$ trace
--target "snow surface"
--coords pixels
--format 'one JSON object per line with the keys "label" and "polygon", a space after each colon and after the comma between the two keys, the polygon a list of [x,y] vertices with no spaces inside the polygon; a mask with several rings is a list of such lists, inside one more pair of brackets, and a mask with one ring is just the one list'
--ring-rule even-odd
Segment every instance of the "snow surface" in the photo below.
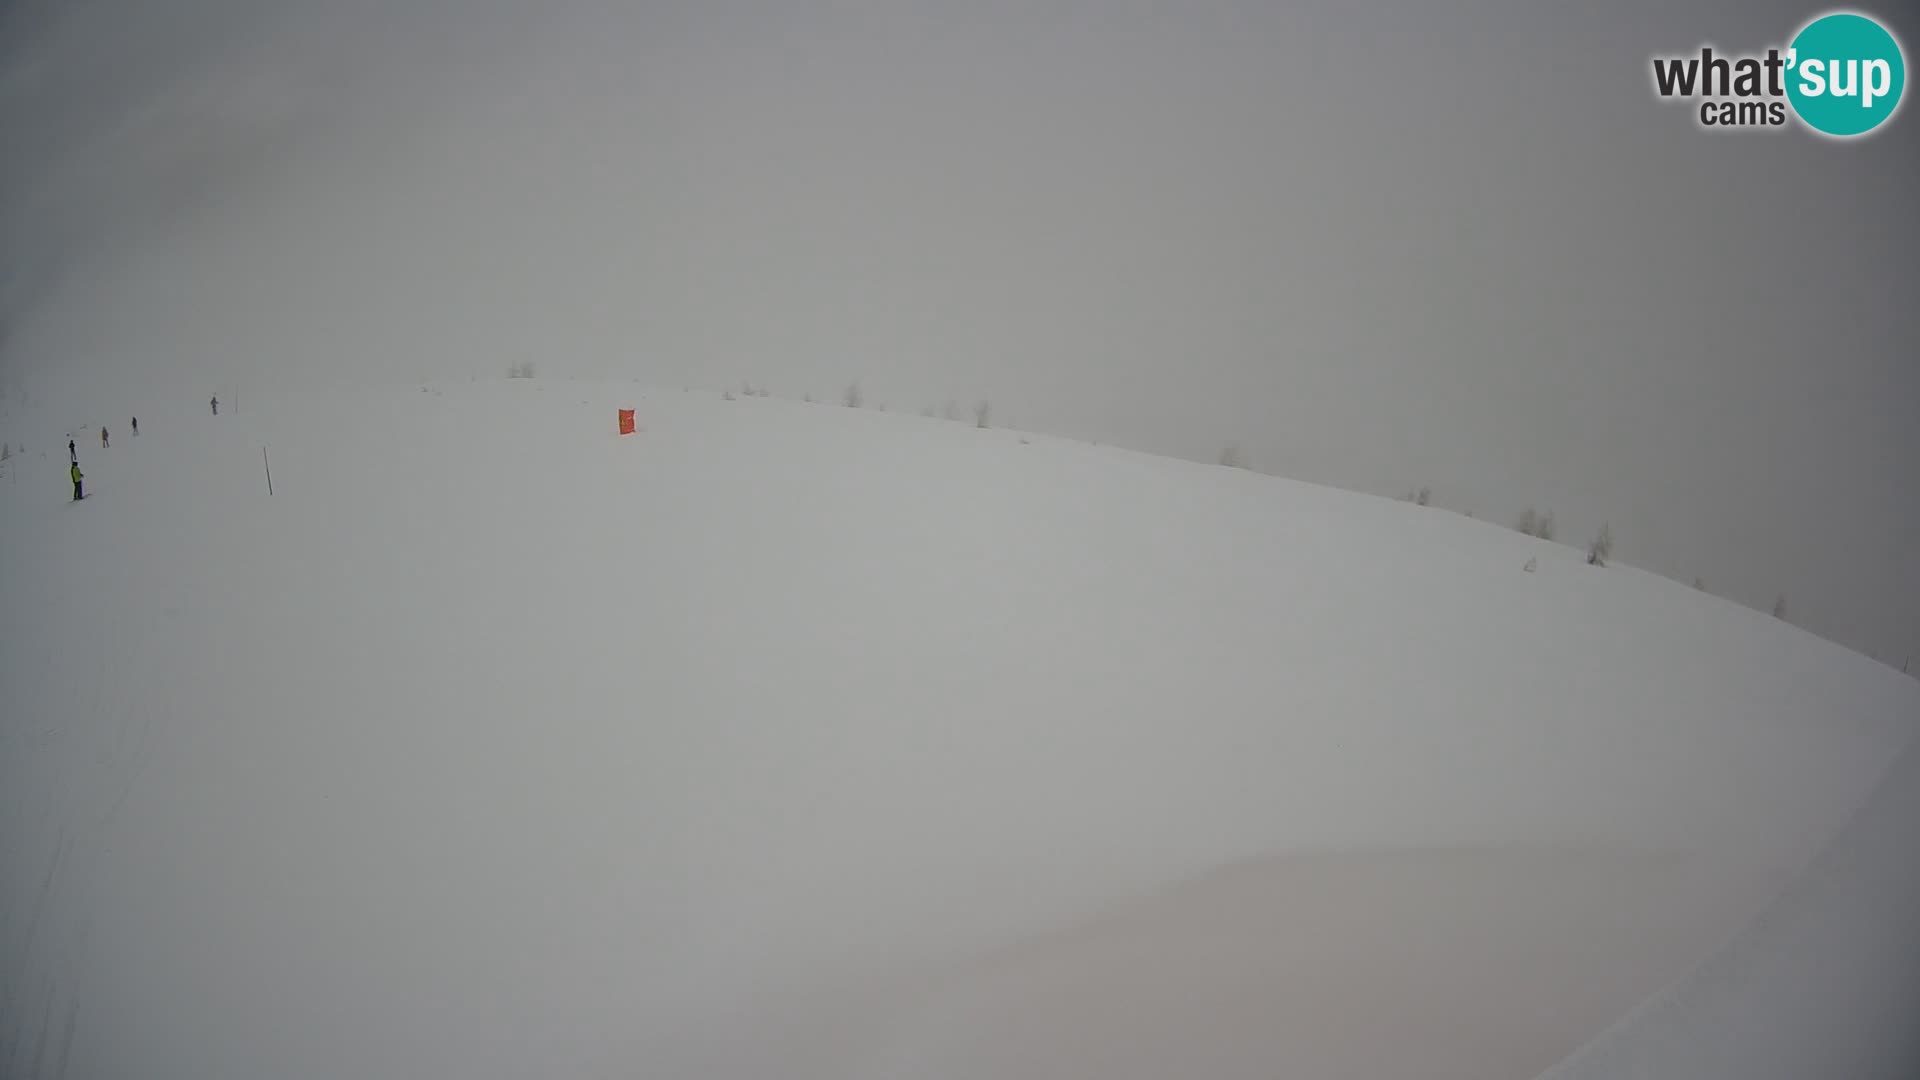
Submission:
{"label": "snow surface", "polygon": [[1640,1006],[1628,1018],[1549,1072],[1542,1080],[1597,1080],[1616,1077],[1684,1077],[1700,1080],[1789,1080],[1805,1077],[1845,1077],[1851,1080],[1907,1080],[1920,1075],[1920,858],[1915,855],[1920,828],[1920,746],[1910,747],[1864,809],[1799,880],[1733,943],[1687,978]]}
{"label": "snow surface", "polygon": [[[1731,942],[1860,807],[1917,730],[1920,684],[1766,615],[1455,514],[1236,471],[915,417],[625,386],[515,381],[249,397],[213,419],[204,400],[40,403],[0,415],[0,438],[29,446],[0,485],[0,869],[0,1076],[61,1077],[602,1076],[1531,1077]],[[72,431],[93,497],[70,503],[63,444]],[[631,405],[645,430],[619,438],[614,410]],[[101,451],[93,424],[110,408],[115,445]]]}

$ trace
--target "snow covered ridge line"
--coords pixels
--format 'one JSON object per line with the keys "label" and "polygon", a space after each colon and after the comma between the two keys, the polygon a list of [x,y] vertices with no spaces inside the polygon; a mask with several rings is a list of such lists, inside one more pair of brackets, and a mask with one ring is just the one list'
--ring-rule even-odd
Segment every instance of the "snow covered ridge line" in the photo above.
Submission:
{"label": "snow covered ridge line", "polygon": [[1911,744],[1858,813],[1799,879],[1732,943],[1686,978],[1649,999],[1622,1020],[1543,1075],[1538,1080],[1591,1080],[1630,1076],[1687,1078],[1691,1080],[1761,1080],[1843,1076],[1855,1080],[1907,1080],[1920,1074],[1920,1041],[1914,1022],[1920,1013],[1920,844],[1920,739]]}
{"label": "snow covered ridge line", "polygon": [[[889,408],[887,401],[869,402],[858,380],[848,383],[839,396],[776,392],[765,384],[741,379],[716,389],[682,382],[679,394],[707,394],[729,402],[758,398],[789,404],[844,407],[906,419],[918,417],[1018,435],[1023,443],[1039,438],[1074,445],[1107,448],[1195,466],[1213,465],[1371,498],[1389,498],[1385,491],[1356,488],[1275,471],[1250,460],[1238,442],[1228,442],[1216,459],[1186,456],[1020,427],[995,414],[989,399],[965,407],[948,397],[943,407]],[[1640,569],[1663,580],[1687,584],[1751,611],[1767,613],[1804,631],[1920,680],[1914,654],[1896,650],[1882,653],[1824,632],[1817,618],[1805,623],[1790,613],[1785,593],[1766,601],[1729,596],[1713,591],[1701,575],[1688,578],[1615,560],[1612,554],[1616,539],[1604,520],[1590,539],[1558,535],[1554,512],[1529,505],[1513,518],[1487,517],[1463,506],[1436,502],[1432,487],[1420,485],[1398,496],[1399,501],[1456,514],[1481,523],[1514,530],[1580,553],[1594,565]],[[636,379],[574,378],[564,375],[541,374],[531,362],[511,364],[503,375],[458,378],[398,379],[378,386],[439,394],[461,385],[522,385],[534,389],[568,387],[574,389],[629,387],[646,394],[673,393],[676,387]],[[220,415],[240,415],[240,393],[220,394]],[[312,387],[284,387],[278,392],[304,396],[335,392]],[[26,402],[26,393],[10,394],[16,402]],[[265,490],[264,469],[255,469]],[[200,411],[204,414],[208,403],[202,399]]]}
{"label": "snow covered ridge line", "polygon": [[[805,392],[798,398],[774,394],[768,387],[743,379],[736,390],[732,383],[718,391],[722,401],[765,398],[797,404],[835,404],[854,409],[868,409],[859,381],[848,384],[837,402]],[[1557,540],[1553,511],[1539,512],[1530,504],[1513,521],[1512,528],[1522,534],[1577,549],[1580,545]],[[1260,467],[1249,460],[1238,441],[1225,442],[1213,465],[1284,479],[1298,479]],[[1584,544],[1588,565],[1611,566],[1615,540],[1609,523],[1603,520],[1594,536]],[[966,418],[953,398],[947,400],[942,410],[929,403],[918,411],[919,418],[965,423]],[[1397,500],[1423,507],[1434,507],[1432,487],[1422,485],[1399,496]],[[982,429],[993,428],[991,402],[982,399],[972,407],[973,426]],[[1788,622],[1785,594],[1778,594],[1772,603],[1771,615]],[[532,364],[512,366],[508,379],[535,379]],[[1481,520],[1473,510],[1440,506],[1435,509],[1450,509],[1469,519]],[[1690,579],[1693,589],[1709,592],[1704,578],[1696,574]],[[1381,493],[1337,486],[1336,489],[1374,497],[1384,497]],[[1912,657],[1900,658],[1899,671],[1908,674]],[[1863,652],[1877,661],[1894,667],[1893,660]],[[872,410],[893,414],[884,400]],[[1196,464],[1208,464],[1197,458],[1180,457],[1173,459]],[[1530,559],[1523,569],[1534,573],[1538,563]],[[1680,578],[1648,570],[1666,580],[1681,582]],[[1046,435],[1075,442],[1083,441],[1071,436]],[[1808,630],[1826,640],[1840,642],[1814,630]],[[1322,486],[1333,486],[1320,481],[1298,480]],[[1135,452],[1155,456],[1167,456],[1141,450]],[[690,385],[681,387],[683,392],[693,392]],[[1001,425],[1005,430],[1020,430],[1009,425]]]}
{"label": "snow covered ridge line", "polygon": [[[806,391],[798,398],[776,394],[764,385],[757,385],[750,380],[742,380],[737,390],[730,384],[719,391],[723,401],[734,401],[743,398],[768,398],[802,404],[833,404],[852,409],[869,409],[883,413],[894,413],[889,400],[883,399],[871,407],[867,404],[865,393],[859,381],[849,383],[836,399],[816,398],[811,391]],[[992,402],[982,398],[964,411],[954,398],[947,398],[943,407],[927,404],[918,409],[918,416],[925,419],[941,419],[952,422],[965,422],[970,415],[972,426],[984,430],[998,426],[1013,431],[1012,425],[994,423]],[[683,391],[691,391],[691,386],[684,386]],[[513,377],[532,378],[529,374]]]}

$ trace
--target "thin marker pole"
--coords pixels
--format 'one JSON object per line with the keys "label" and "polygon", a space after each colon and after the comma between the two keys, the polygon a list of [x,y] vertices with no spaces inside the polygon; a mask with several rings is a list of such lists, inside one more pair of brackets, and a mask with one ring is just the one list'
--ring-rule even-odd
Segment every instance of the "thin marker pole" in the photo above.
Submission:
{"label": "thin marker pole", "polygon": [[263,444],[263,466],[265,467],[267,484],[269,491],[269,496],[273,495],[273,488],[271,477],[270,461],[268,457],[267,448]]}

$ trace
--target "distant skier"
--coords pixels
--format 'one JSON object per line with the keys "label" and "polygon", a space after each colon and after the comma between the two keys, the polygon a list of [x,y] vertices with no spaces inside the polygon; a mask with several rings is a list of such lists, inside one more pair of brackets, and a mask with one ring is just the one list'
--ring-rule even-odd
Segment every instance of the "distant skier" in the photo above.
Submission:
{"label": "distant skier", "polygon": [[69,440],[70,462],[77,465],[77,451],[75,443],[71,435]]}
{"label": "distant skier", "polygon": [[107,448],[109,445],[109,435],[108,430],[103,426],[101,430],[101,443],[103,448]]}
{"label": "distant skier", "polygon": [[217,395],[210,399],[210,404],[212,415],[217,416],[218,414],[219,401],[218,401]]}
{"label": "distant skier", "polygon": [[70,467],[70,476],[73,486],[73,501],[80,501],[84,498],[82,482],[84,475],[75,462]]}
{"label": "distant skier", "polygon": [[136,437],[138,436],[139,432],[137,417],[131,418],[131,424],[132,434]]}

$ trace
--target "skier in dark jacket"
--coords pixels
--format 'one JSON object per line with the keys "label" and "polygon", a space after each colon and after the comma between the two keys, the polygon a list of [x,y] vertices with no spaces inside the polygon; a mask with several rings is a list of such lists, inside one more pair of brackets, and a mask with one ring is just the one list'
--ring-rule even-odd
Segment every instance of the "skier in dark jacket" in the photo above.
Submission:
{"label": "skier in dark jacket", "polygon": [[70,467],[70,476],[73,486],[73,495],[74,501],[80,501],[84,498],[82,482],[84,475],[75,462]]}
{"label": "skier in dark jacket", "polygon": [[139,433],[137,417],[131,418],[131,428],[133,435],[137,437]]}
{"label": "skier in dark jacket", "polygon": [[70,435],[69,443],[70,459],[71,463],[77,464],[77,449],[73,439]]}
{"label": "skier in dark jacket", "polygon": [[103,426],[100,431],[102,447],[106,449],[109,445],[109,435],[108,430]]}
{"label": "skier in dark jacket", "polygon": [[219,403],[216,395],[210,399],[210,404],[212,415],[217,416]]}

